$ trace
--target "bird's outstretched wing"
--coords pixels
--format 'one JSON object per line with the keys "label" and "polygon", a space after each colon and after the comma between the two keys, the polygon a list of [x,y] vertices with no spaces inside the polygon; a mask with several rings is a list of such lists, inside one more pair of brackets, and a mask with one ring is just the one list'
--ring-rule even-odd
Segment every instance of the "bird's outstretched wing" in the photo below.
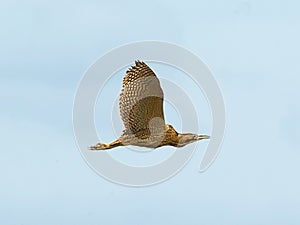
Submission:
{"label": "bird's outstretched wing", "polygon": [[156,130],[165,129],[165,125],[163,109],[163,92],[161,88],[160,83],[154,72],[147,66],[144,62],[136,61],[134,66],[133,66],[126,71],[126,75],[123,79],[123,83],[119,101],[120,113],[122,119],[124,124],[125,128],[124,132],[129,132],[133,134],[142,133],[142,134],[149,130],[149,126],[154,126]]}

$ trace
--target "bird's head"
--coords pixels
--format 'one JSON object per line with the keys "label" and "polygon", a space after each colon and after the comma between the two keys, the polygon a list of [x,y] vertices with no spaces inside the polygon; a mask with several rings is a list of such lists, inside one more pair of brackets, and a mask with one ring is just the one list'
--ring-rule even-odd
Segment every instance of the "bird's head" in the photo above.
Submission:
{"label": "bird's head", "polygon": [[209,139],[210,137],[210,136],[202,134],[194,134],[190,133],[187,133],[183,134],[178,134],[178,142],[177,147],[182,147],[188,144],[201,140],[205,139]]}
{"label": "bird's head", "polygon": [[[201,140],[210,138],[210,136],[202,134],[182,133],[184,134],[178,133],[177,133],[175,129],[171,125],[167,124],[167,132],[170,136],[172,140],[172,145],[174,145],[177,147],[182,147],[188,144]],[[174,142],[175,140],[175,144]]]}

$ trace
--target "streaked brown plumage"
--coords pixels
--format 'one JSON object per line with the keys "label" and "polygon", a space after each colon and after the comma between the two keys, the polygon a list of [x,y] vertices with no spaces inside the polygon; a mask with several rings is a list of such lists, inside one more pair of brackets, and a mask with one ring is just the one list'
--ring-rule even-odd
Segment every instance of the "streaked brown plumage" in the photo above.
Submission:
{"label": "streaked brown plumage", "polygon": [[206,135],[190,134],[180,134],[170,125],[165,123],[163,109],[163,92],[158,79],[155,74],[144,62],[136,61],[134,66],[133,66],[126,71],[126,75],[123,79],[123,83],[119,101],[120,112],[125,128],[122,135],[115,141],[109,144],[99,143],[89,148],[92,150],[104,150],[120,146],[132,145],[144,147],[155,148],[166,145],[181,147],[196,141],[210,138]]}

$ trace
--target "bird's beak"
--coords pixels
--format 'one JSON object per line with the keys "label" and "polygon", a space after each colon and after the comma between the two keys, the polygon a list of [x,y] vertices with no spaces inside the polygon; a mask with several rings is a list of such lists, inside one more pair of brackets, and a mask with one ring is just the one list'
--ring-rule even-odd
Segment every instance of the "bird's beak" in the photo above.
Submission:
{"label": "bird's beak", "polygon": [[200,135],[197,135],[197,140],[208,139],[210,139],[210,136],[202,134],[198,134]]}

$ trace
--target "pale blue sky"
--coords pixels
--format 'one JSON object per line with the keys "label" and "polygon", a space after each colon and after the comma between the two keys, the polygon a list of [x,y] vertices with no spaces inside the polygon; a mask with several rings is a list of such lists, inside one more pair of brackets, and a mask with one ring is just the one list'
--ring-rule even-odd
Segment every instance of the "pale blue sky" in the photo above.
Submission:
{"label": "pale blue sky", "polygon": [[[299,141],[300,127],[300,77],[299,60],[300,56],[299,3],[295,1],[184,1],[176,3],[172,1],[126,1],[50,1],[0,1],[0,96],[1,100],[0,131],[2,145],[0,161],[1,190],[0,195],[0,224],[22,224],[26,225],[51,224],[174,224],[237,225],[270,224],[300,224],[300,183],[299,179],[300,163]],[[161,184],[145,188],[130,188],[111,183],[95,174],[87,165],[77,149],[72,128],[72,105],[77,86],[87,67],[97,58],[115,47],[130,42],[150,39],[166,41],[181,45],[191,50],[207,63],[212,70],[224,96],[227,114],[226,134],[220,155],[208,171],[203,174],[197,173],[203,149],[198,150],[187,166],[173,178]],[[120,85],[116,78],[116,91]]]}

